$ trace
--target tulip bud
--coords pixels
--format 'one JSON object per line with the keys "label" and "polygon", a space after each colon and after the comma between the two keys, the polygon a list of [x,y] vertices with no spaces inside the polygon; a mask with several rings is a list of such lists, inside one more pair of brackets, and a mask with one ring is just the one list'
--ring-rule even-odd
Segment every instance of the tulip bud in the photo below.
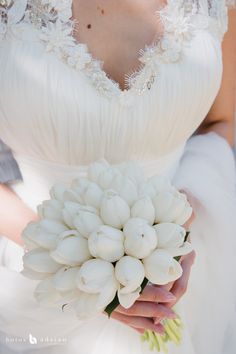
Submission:
{"label": "tulip bud", "polygon": [[70,267],[66,266],[61,268],[53,275],[52,280],[52,284],[53,286],[56,290],[64,292],[73,290],[77,288],[76,285],[76,278],[80,267]]}
{"label": "tulip bud", "polygon": [[162,192],[172,191],[175,190],[168,179],[166,177],[158,175],[156,175],[141,183],[139,186],[139,195],[140,197],[144,196],[148,196],[152,199],[158,194]]}
{"label": "tulip bud", "polygon": [[51,277],[48,278],[43,280],[36,286],[35,292],[34,290],[34,295],[37,301],[42,305],[50,305],[50,306],[54,304],[54,305],[59,301],[61,300],[61,296],[59,292],[53,287]]}
{"label": "tulip bud", "polygon": [[76,190],[70,189],[66,189],[68,190],[64,191],[63,197],[63,201],[66,202],[73,202],[81,204],[85,203],[84,202],[82,194],[83,194],[83,190],[78,188]]}
{"label": "tulip bud", "polygon": [[132,206],[135,201],[137,200],[138,196],[137,188],[135,184],[132,180],[127,177],[120,175],[119,175],[115,177],[111,186],[113,190],[115,190],[119,195],[122,198],[126,201],[129,206]]}
{"label": "tulip bud", "polygon": [[38,222],[30,222],[23,231],[22,236],[23,240],[27,242],[27,240],[29,240],[41,247],[50,250],[54,249],[56,246],[57,240],[59,235],[63,232],[68,230],[68,228],[63,224],[58,221],[54,220],[47,219],[43,219]]}
{"label": "tulip bud", "polygon": [[128,161],[117,165],[115,166],[121,171],[122,175],[128,178],[133,181],[133,182],[136,186],[144,181],[144,175],[143,171],[137,163],[133,161]]}
{"label": "tulip bud", "polygon": [[99,294],[91,294],[80,291],[78,297],[75,302],[74,307],[79,320],[90,320],[100,314],[104,309],[105,308],[99,308],[98,305]]}
{"label": "tulip bud", "polygon": [[62,210],[63,215],[63,219],[66,224],[71,228],[74,229],[75,227],[74,222],[75,218],[81,214],[83,212],[88,212],[92,213],[97,214],[97,210],[94,207],[81,205],[81,204],[73,202],[65,202],[64,205],[63,212]]}
{"label": "tulip bud", "polygon": [[55,183],[52,187],[49,192],[51,198],[54,199],[58,200],[63,202],[65,200],[63,199],[64,193],[68,188],[65,184],[59,183]]}
{"label": "tulip bud", "polygon": [[145,270],[146,278],[154,284],[159,285],[165,285],[176,280],[181,277],[182,273],[182,268],[180,264],[166,251],[157,249],[147,257],[143,259],[143,262]]}
{"label": "tulip bud", "polygon": [[100,258],[110,262],[115,262],[119,260],[124,254],[124,236],[121,231],[106,225],[101,225],[97,230],[93,232],[89,235],[88,244],[90,252],[93,257]]}
{"label": "tulip bud", "polygon": [[172,223],[163,223],[155,225],[154,226],[154,227],[156,231],[158,242],[158,248],[164,249],[171,248],[177,248],[182,246],[184,242],[186,234],[186,230],[182,227],[176,224]]}
{"label": "tulip bud", "polygon": [[50,199],[52,200],[44,200],[42,204],[37,206],[37,209],[39,217],[42,218],[52,219],[61,221],[62,217],[62,214],[63,202],[55,199]]}
{"label": "tulip bud", "polygon": [[157,246],[157,238],[155,229],[149,225],[147,221],[143,219],[139,218],[130,218],[124,226],[123,232],[125,236],[125,241],[124,245],[126,254],[140,259],[147,257]]}
{"label": "tulip bud", "polygon": [[122,288],[122,293],[127,294],[137,289],[142,283],[144,279],[145,275],[145,273],[143,265],[141,261],[140,260],[130,256],[124,256],[116,263],[115,268],[115,274],[116,278],[123,287]]}
{"label": "tulip bud", "polygon": [[110,166],[106,160],[104,159],[102,159],[98,161],[89,165],[87,173],[88,177],[92,182],[97,183],[98,183],[98,181],[100,174],[109,168]]}
{"label": "tulip bud", "polygon": [[114,283],[115,279],[114,274],[114,269],[113,265],[109,262],[99,259],[91,259],[84,263],[81,267],[77,275],[77,287],[82,291],[89,293],[94,294],[102,292],[105,286],[110,283]]}
{"label": "tulip bud", "polygon": [[111,167],[109,167],[100,174],[99,178],[98,183],[102,189],[106,190],[107,189],[112,188],[114,179],[119,176],[122,177],[121,173],[120,172],[117,168]]}
{"label": "tulip bud", "polygon": [[135,258],[129,256],[125,256],[119,260],[116,264],[115,269],[115,274],[116,278],[122,286],[118,291],[118,295],[119,301],[122,306],[126,308],[130,307],[136,300],[139,296],[141,291],[141,285],[145,277],[145,273],[143,265],[141,261]]}
{"label": "tulip bud", "polygon": [[63,239],[59,241],[56,249],[50,253],[50,256],[57,262],[61,264],[67,264],[65,265],[75,266],[80,265],[84,262],[91,258],[91,256],[88,247],[88,241],[76,231],[72,230],[71,229],[71,234],[67,236]]}
{"label": "tulip bud", "polygon": [[36,272],[45,273],[54,273],[61,267],[60,264],[56,263],[50,256],[49,252],[41,248],[40,248],[27,252],[23,257],[24,268],[32,270]]}
{"label": "tulip bud", "polygon": [[153,202],[155,209],[155,222],[158,223],[170,222],[175,223],[179,223],[182,225],[189,219],[192,213],[192,209],[188,202],[186,197],[184,194],[180,193],[176,190],[174,191],[165,191],[158,194],[153,198]]}
{"label": "tulip bud", "polygon": [[83,195],[83,199],[86,204],[90,206],[94,207],[98,209],[100,207],[102,196],[103,198],[103,192],[101,188],[96,184],[91,182],[85,190]]}
{"label": "tulip bud", "polygon": [[85,211],[83,213],[83,211],[79,213],[79,214],[74,220],[73,222],[76,228],[84,237],[88,238],[89,234],[96,230],[99,226],[103,224],[103,223],[100,217],[97,215],[93,213]]}
{"label": "tulip bud", "polygon": [[104,195],[103,199],[102,199],[100,211],[101,217],[105,224],[109,225],[116,228],[121,229],[130,216],[130,209],[128,205],[125,200],[124,200],[120,197],[118,195],[115,191],[111,190],[107,190]]}
{"label": "tulip bud", "polygon": [[135,202],[131,209],[131,216],[134,218],[141,218],[147,220],[150,225],[153,225],[155,218],[155,209],[152,202],[151,198],[148,196],[146,196],[141,198]]}

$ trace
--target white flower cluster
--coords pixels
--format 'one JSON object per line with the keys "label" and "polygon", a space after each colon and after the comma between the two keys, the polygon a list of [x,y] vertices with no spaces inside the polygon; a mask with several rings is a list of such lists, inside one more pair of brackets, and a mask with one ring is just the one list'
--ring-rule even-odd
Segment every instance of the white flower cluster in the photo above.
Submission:
{"label": "white flower cluster", "polygon": [[142,171],[133,161],[117,165],[111,165],[105,160],[101,160],[89,165],[87,176],[74,179],[69,187],[59,184],[54,185],[50,191],[51,199],[44,202],[38,206],[39,221],[29,223],[23,232],[23,238],[29,251],[24,255],[24,269],[22,273],[29,278],[41,280],[35,291],[36,298],[40,303],[60,304],[68,303],[74,306],[78,315],[82,319],[90,317],[104,310],[113,300],[117,294],[120,304],[126,308],[132,306],[140,294],[142,284],[145,278],[155,284],[162,285],[181,277],[182,269],[175,257],[189,253],[192,249],[190,244],[185,241],[186,232],[182,225],[191,217],[192,209],[187,200],[186,196],[175,189],[166,178],[157,175],[145,181]]}

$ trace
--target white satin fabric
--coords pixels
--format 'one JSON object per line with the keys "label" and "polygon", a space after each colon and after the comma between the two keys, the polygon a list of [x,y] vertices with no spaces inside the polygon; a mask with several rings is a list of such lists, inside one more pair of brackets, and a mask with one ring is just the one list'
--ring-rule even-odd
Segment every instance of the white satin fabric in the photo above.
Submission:
{"label": "white satin fabric", "polygon": [[[134,98],[134,103],[128,106],[120,104],[116,97],[108,99],[98,92],[82,72],[76,71],[57,58],[54,53],[47,53],[42,42],[38,40],[37,31],[28,24],[20,25],[7,32],[6,38],[0,44],[0,137],[11,148],[21,170],[23,181],[12,186],[21,199],[34,210],[41,201],[48,198],[49,187],[58,180],[67,183],[75,176],[85,174],[88,163],[103,157],[113,164],[132,159],[142,166],[147,177],[157,173],[169,175],[179,188],[188,188],[200,201],[196,211],[196,219],[191,228],[191,237],[197,256],[187,293],[178,306],[185,324],[184,339],[180,347],[170,345],[170,354],[236,354],[235,325],[236,281],[234,271],[236,267],[235,246],[236,214],[235,168],[232,151],[225,141],[214,133],[190,138],[209,110],[219,90],[222,74],[221,37],[207,27],[201,27],[183,50],[182,59],[174,63],[162,64],[161,71],[149,92]],[[140,342],[139,333],[118,322],[101,315],[90,321],[80,322],[72,313],[62,312],[58,309],[45,309],[38,306],[32,295],[35,282],[24,278],[20,275],[22,250],[3,238],[0,245],[1,252],[0,281],[2,285],[0,292],[0,354],[20,353],[25,354],[150,354],[148,347]],[[38,340],[37,344],[30,343],[30,334]],[[63,337],[67,341],[62,345],[57,342]],[[52,344],[47,342],[47,337],[53,338]],[[212,20],[213,27],[217,24]]]}

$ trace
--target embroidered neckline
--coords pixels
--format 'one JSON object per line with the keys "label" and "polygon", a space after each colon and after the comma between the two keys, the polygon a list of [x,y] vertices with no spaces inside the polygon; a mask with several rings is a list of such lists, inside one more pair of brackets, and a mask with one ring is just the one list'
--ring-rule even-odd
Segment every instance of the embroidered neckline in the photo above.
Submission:
{"label": "embroidered neckline", "polygon": [[[157,78],[160,74],[162,65],[170,63],[176,63],[180,61],[185,47],[193,37],[197,27],[194,23],[194,16],[202,11],[199,0],[194,1],[190,0],[167,0],[165,5],[161,9],[157,11],[158,15],[163,25],[163,31],[159,38],[151,45],[146,45],[144,49],[140,50],[140,68],[133,73],[126,75],[126,86],[123,90],[116,81],[109,77],[103,68],[103,62],[93,57],[88,48],[87,44],[79,42],[74,36],[75,20],[72,19],[72,6],[73,0],[0,0],[0,38],[12,24],[17,24],[23,19],[24,22],[33,24],[38,30],[39,38],[45,45],[46,51],[55,53],[57,57],[75,70],[83,72],[99,93],[106,97],[111,98],[115,97],[122,105],[131,106],[133,97],[143,94],[152,88]],[[207,17],[211,16],[219,19],[225,26],[226,10],[226,0],[216,0],[212,1],[207,0],[209,9],[209,16],[203,15],[206,27]]]}
{"label": "embroidered neckline", "polygon": [[[130,101],[134,96],[143,94],[146,90],[150,90],[160,72],[160,65],[164,63],[173,63],[179,61],[182,53],[183,47],[185,42],[189,41],[193,34],[193,26],[191,23],[191,17],[193,14],[193,8],[187,11],[179,5],[177,0],[167,0],[166,4],[157,12],[163,24],[163,32],[157,40],[151,45],[146,45],[139,53],[140,68],[131,74],[126,74],[126,88],[121,89],[118,83],[107,75],[103,68],[103,62],[93,57],[88,48],[87,44],[81,43],[74,38],[74,28],[75,20],[71,20],[72,14],[72,0],[66,0],[67,6],[67,10],[61,11],[57,6],[57,0],[41,0],[49,5],[49,10],[56,10],[58,16],[55,22],[50,22],[47,26],[43,28],[40,37],[46,44],[47,50],[56,52],[59,57],[76,70],[82,70],[91,81],[93,86],[101,93],[110,98],[117,96],[122,104],[129,105]],[[57,41],[59,35],[61,43]]]}

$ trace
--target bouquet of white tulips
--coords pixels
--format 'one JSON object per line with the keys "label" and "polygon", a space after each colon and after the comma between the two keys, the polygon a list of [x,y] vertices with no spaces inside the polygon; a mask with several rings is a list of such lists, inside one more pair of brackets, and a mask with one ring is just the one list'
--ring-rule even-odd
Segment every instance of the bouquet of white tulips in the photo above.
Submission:
{"label": "bouquet of white tulips", "polygon": [[[179,192],[165,177],[156,175],[148,179],[144,178],[143,171],[133,161],[111,166],[106,160],[99,160],[88,167],[86,177],[79,177],[73,180],[70,185],[56,184],[50,190],[50,198],[38,206],[39,221],[28,223],[22,234],[27,250],[23,258],[24,264],[23,275],[29,278],[39,280],[34,294],[39,303],[63,307],[72,306],[80,319],[86,319],[105,311],[110,315],[118,305],[128,308],[133,305],[148,282],[158,285],[164,285],[177,279],[183,274],[179,261],[179,257],[193,251],[185,230],[182,226],[190,217],[193,212],[185,194]],[[165,342],[169,340],[180,341],[180,319],[164,320],[163,324],[166,329],[165,336],[147,330],[141,339],[149,341],[150,347],[159,350],[166,350]]]}

